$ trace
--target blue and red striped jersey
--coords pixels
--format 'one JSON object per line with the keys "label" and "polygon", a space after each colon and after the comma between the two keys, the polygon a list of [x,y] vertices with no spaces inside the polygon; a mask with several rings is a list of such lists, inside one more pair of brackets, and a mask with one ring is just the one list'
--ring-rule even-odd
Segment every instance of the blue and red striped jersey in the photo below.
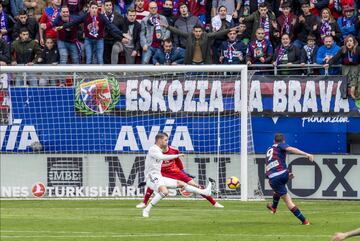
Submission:
{"label": "blue and red striped jersey", "polygon": [[285,143],[277,143],[279,144],[275,144],[268,148],[266,155],[266,162],[265,160],[266,166],[266,176],[271,178],[272,176],[284,171],[287,170],[286,157],[286,148],[290,146],[289,145]]}

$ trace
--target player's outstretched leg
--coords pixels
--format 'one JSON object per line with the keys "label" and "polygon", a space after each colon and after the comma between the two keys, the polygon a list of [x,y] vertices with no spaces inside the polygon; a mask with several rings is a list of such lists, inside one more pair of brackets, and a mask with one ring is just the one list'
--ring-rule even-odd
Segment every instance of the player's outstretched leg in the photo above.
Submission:
{"label": "player's outstretched leg", "polygon": [[[224,206],[219,203],[211,196],[201,195],[201,196],[207,200],[216,208],[224,208]],[[193,180],[190,181],[186,183],[188,184],[199,188],[203,188],[205,187],[201,186],[198,184]],[[212,185],[214,185],[213,182]]]}
{"label": "player's outstretched leg", "polygon": [[267,208],[269,209],[272,214],[275,214],[277,209],[280,198],[280,195],[278,193],[274,192],[273,196],[273,200],[272,204],[270,203],[267,204]]}
{"label": "player's outstretched leg", "polygon": [[188,192],[196,193],[202,195],[209,196],[211,195],[211,191],[212,185],[210,181],[205,189],[201,189],[188,184],[182,181],[177,181],[178,183],[178,187],[184,187],[184,189]]}
{"label": "player's outstretched leg", "polygon": [[156,192],[156,193],[148,205],[143,210],[143,217],[149,217],[150,211],[153,206],[154,206],[161,200],[166,196],[168,195],[168,191],[166,187],[167,186],[160,186],[159,188],[159,192]]}
{"label": "player's outstretched leg", "polygon": [[296,206],[292,201],[292,200],[289,194],[286,194],[281,197],[285,202],[288,208],[294,215],[296,217],[301,221],[303,225],[310,225],[310,222],[306,219],[302,213]]}
{"label": "player's outstretched leg", "polygon": [[136,205],[136,208],[145,208],[148,202],[148,201],[153,193],[154,191],[150,188],[148,187],[145,193],[144,198],[142,202]]}

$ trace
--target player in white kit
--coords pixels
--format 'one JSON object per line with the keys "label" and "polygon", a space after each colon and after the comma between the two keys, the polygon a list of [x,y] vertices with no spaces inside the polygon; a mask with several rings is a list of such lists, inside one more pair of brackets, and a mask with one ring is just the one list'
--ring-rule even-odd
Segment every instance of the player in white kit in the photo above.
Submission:
{"label": "player in white kit", "polygon": [[149,217],[150,209],[158,203],[163,198],[168,195],[168,188],[172,189],[185,187],[184,188],[186,191],[208,196],[211,195],[211,181],[205,189],[200,189],[196,187],[189,185],[182,181],[177,180],[161,176],[161,168],[162,162],[184,156],[184,154],[168,155],[163,155],[162,149],[166,148],[168,144],[168,138],[166,134],[160,133],[155,136],[155,145],[151,146],[146,157],[145,162],[145,178],[147,186],[154,190],[155,194],[151,201],[143,211],[143,217]]}

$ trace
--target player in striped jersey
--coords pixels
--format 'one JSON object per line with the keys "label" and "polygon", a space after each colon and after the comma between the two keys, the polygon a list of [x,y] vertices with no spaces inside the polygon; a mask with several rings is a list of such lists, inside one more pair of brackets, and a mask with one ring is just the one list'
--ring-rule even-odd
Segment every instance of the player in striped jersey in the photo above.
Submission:
{"label": "player in striped jersey", "polygon": [[274,144],[268,148],[266,156],[266,175],[269,179],[269,183],[274,192],[272,204],[267,204],[267,208],[271,211],[271,213],[275,214],[280,198],[281,197],[285,202],[289,210],[305,225],[309,225],[309,222],[293,202],[290,196],[287,191],[286,186],[287,181],[293,178],[293,176],[288,170],[286,162],[286,154],[289,152],[295,154],[306,156],[310,161],[314,161],[313,155],[309,154],[289,145],[285,143],[285,138],[283,134],[279,133],[275,135]]}

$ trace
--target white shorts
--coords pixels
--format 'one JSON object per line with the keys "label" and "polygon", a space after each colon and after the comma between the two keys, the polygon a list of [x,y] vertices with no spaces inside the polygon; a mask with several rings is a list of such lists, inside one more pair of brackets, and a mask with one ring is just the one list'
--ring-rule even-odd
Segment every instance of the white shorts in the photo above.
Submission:
{"label": "white shorts", "polygon": [[161,176],[162,175],[153,174],[149,174],[149,178],[148,178],[146,183],[148,187],[149,187],[156,192],[158,192],[158,188],[161,186],[165,186],[170,189],[174,189],[177,188],[177,180]]}

